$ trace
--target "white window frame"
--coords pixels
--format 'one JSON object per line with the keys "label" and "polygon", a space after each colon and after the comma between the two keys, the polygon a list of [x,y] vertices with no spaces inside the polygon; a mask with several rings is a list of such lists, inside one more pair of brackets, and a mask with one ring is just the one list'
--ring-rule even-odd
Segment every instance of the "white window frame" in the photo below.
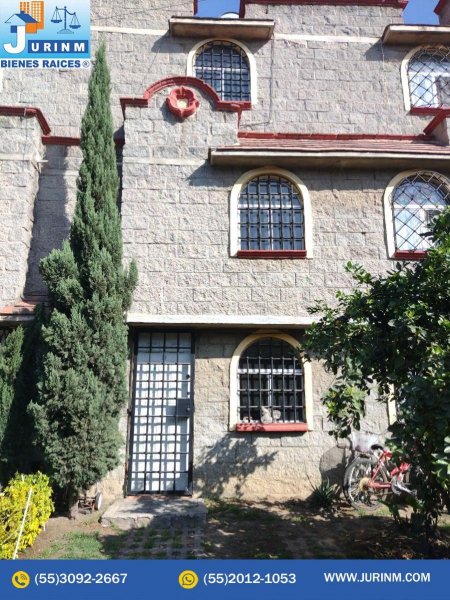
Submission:
{"label": "white window frame", "polygon": [[214,37],[212,38],[205,39],[195,45],[188,54],[187,65],[187,70],[186,72],[187,76],[195,77],[195,59],[200,48],[205,45],[211,42],[226,42],[231,43],[241,48],[241,49],[245,54],[249,63],[250,77],[250,100],[253,107],[257,104],[257,72],[256,61],[253,54],[247,46],[240,41],[230,38]]}
{"label": "white window frame", "polygon": [[[232,431],[236,429],[236,425],[240,422],[238,418],[239,404],[239,362],[242,355],[251,345],[259,340],[270,338],[285,341],[295,349],[299,347],[299,341],[289,334],[274,332],[252,334],[247,337],[238,345],[232,356],[230,367],[230,400],[229,429]],[[305,421],[309,431],[313,431],[313,405],[312,374],[311,363],[303,359],[302,363],[304,383],[305,417]],[[280,431],[282,431],[283,423],[280,423]]]}
{"label": "white window frame", "polygon": [[251,180],[259,176],[270,175],[278,176],[286,179],[292,183],[296,188],[303,202],[304,226],[304,236],[306,255],[307,260],[313,258],[313,242],[312,219],[311,203],[308,190],[304,183],[295,175],[289,171],[273,166],[267,166],[244,173],[233,186],[230,196],[230,256],[235,257],[240,250],[239,243],[239,201],[242,191]]}
{"label": "white window frame", "polygon": [[[416,175],[422,171],[416,170],[409,170],[398,174],[390,181],[385,191],[383,200],[384,208],[384,213],[386,233],[386,238],[389,258],[395,258],[396,253],[403,250],[398,250],[396,246],[394,220],[391,199],[395,189],[405,178]],[[434,174],[436,178],[443,180],[447,184],[450,190],[450,181],[443,175],[437,172],[429,171],[429,172]],[[428,230],[425,221],[422,224],[423,232]],[[427,206],[423,206],[424,213],[426,213]],[[429,207],[435,210],[434,206]]]}
{"label": "white window frame", "polygon": [[[421,51],[428,50],[433,51],[442,47],[446,48],[446,46],[438,46],[422,45],[416,47],[406,54],[401,65],[401,75],[404,98],[404,102],[406,111],[410,112],[412,108],[422,108],[422,106],[412,106],[409,77],[409,64],[416,54]],[[423,108],[439,108],[439,105],[424,105]],[[444,71],[441,74],[436,75],[448,75],[450,79],[450,73]],[[437,97],[437,88],[433,95]],[[436,86],[435,80],[433,85]]]}

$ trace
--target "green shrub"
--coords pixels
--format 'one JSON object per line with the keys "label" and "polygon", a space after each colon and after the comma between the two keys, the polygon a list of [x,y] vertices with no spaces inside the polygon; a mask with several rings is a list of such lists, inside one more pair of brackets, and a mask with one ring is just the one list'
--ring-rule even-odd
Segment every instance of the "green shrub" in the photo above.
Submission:
{"label": "green shrub", "polygon": [[339,492],[336,486],[331,484],[328,479],[322,481],[319,485],[314,487],[311,498],[311,504],[317,507],[326,509],[330,509],[339,497]]}
{"label": "green shrub", "polygon": [[52,493],[48,476],[38,473],[26,476],[17,474],[9,483],[0,497],[0,559],[11,559],[14,553],[30,489],[33,490],[20,544],[19,551],[31,546],[54,510],[54,506],[51,497]]}

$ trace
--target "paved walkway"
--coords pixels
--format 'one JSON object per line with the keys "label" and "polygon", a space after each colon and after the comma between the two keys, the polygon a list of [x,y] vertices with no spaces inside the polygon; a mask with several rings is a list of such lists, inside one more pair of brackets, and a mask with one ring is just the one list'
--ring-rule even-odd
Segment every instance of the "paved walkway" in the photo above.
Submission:
{"label": "paved walkway", "polygon": [[178,559],[201,558],[205,555],[203,551],[204,541],[204,531],[206,526],[208,510],[202,501],[189,498],[170,498],[162,496],[137,496],[118,500],[107,509],[103,515],[101,521],[102,526],[123,530],[123,534],[119,536],[117,551],[119,558],[169,558]]}

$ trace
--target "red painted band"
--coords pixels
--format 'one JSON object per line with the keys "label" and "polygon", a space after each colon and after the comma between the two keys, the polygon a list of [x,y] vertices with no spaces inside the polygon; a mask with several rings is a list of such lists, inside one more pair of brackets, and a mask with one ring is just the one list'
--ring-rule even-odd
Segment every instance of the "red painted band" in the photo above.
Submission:
{"label": "red painted band", "polygon": [[440,15],[448,1],[449,0],[439,0],[439,1],[434,10],[434,12],[438,15]]}
{"label": "red painted band", "polygon": [[443,108],[441,107],[412,107],[410,110],[410,114],[414,115],[423,116],[434,115],[438,115]]}
{"label": "red painted band", "polygon": [[0,115],[8,116],[31,117],[36,117],[44,135],[48,135],[51,133],[51,129],[47,121],[42,112],[39,108],[32,107],[18,106],[0,106]]}
{"label": "red painted band", "polygon": [[404,260],[422,260],[426,257],[427,253],[426,251],[396,251],[394,254],[393,258],[395,259]]}
{"label": "red painted band", "polygon": [[424,132],[427,136],[431,135],[438,125],[439,125],[446,119],[450,116],[450,108],[448,109],[441,109],[439,113],[427,126],[424,130]]}
{"label": "red painted band", "polygon": [[252,132],[238,131],[238,139],[251,139],[274,140],[278,139],[295,140],[345,140],[391,140],[424,141],[431,138],[425,135],[412,136],[414,135],[372,134],[314,134],[292,133],[278,133],[256,132]]}

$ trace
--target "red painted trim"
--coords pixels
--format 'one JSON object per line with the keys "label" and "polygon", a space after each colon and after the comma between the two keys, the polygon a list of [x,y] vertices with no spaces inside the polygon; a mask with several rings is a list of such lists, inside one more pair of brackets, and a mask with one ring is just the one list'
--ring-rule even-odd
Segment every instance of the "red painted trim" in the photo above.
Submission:
{"label": "red painted trim", "polygon": [[425,116],[433,115],[437,115],[444,109],[440,107],[412,107],[410,110],[410,114],[414,115]]}
{"label": "red painted trim", "polygon": [[44,145],[52,145],[73,146],[80,146],[80,138],[74,137],[67,137],[47,135],[42,137],[42,141]]}
{"label": "red painted trim", "polygon": [[395,259],[404,260],[422,260],[426,257],[427,253],[427,251],[396,251],[394,254],[393,258]]}
{"label": "red painted trim", "polygon": [[432,138],[423,134],[417,136],[407,135],[392,135],[370,134],[314,134],[292,133],[279,133],[253,132],[238,131],[238,139],[250,139],[273,140],[281,139],[290,140],[328,140],[332,141],[337,140],[383,140],[414,141],[419,140],[424,141]]}
{"label": "red painted trim", "polygon": [[410,0],[241,0],[240,9],[240,16],[242,19],[245,15],[245,7],[250,4],[269,5],[320,5],[343,6],[375,6],[401,8],[405,8]]}
{"label": "red painted trim", "polygon": [[185,85],[195,87],[202,91],[212,99],[216,108],[220,110],[224,110],[234,112],[240,112],[243,110],[251,110],[251,102],[226,101],[222,101],[214,89],[199,78],[187,76],[176,76],[160,80],[151,85],[144,93],[144,98],[150,100],[156,93],[169,86],[181,86]]}
{"label": "red painted trim", "polygon": [[441,109],[439,113],[427,126],[424,130],[425,135],[431,135],[438,125],[440,125],[443,121],[449,117],[450,117],[450,108],[446,109]]}
{"label": "red painted trim", "polygon": [[213,88],[198,78],[186,76],[174,76],[157,81],[147,88],[142,98],[133,98],[129,97],[121,98],[120,101],[122,107],[122,111],[125,117],[126,106],[148,107],[150,99],[157,93],[166,87],[179,86],[189,86],[197,88],[210,97],[213,102],[216,109],[225,111],[241,113],[245,110],[251,110],[252,107],[251,102],[222,101]]}
{"label": "red painted trim", "polygon": [[[191,116],[196,112],[200,104],[195,94],[191,89],[182,86],[172,89],[166,101],[166,103],[170,111],[178,118],[182,120]],[[180,101],[184,101],[187,103],[185,107],[180,106]]]}
{"label": "red painted trim", "polygon": [[143,98],[123,97],[124,98],[120,98],[120,102],[122,110],[123,115],[125,116],[126,107],[129,106],[139,107],[144,108],[148,107],[148,100]]}
{"label": "red painted trim", "polygon": [[439,1],[434,10],[434,12],[438,15],[440,15],[448,1],[449,0],[439,0]]}
{"label": "red painted trim", "polygon": [[39,108],[32,107],[10,106],[0,106],[0,115],[8,116],[31,117],[36,117],[44,135],[48,135],[51,133],[51,129],[47,121],[42,112]]}
{"label": "red painted trim", "polygon": [[236,255],[238,258],[253,259],[303,259],[307,257],[307,250],[239,250]]}
{"label": "red painted trim", "polygon": [[236,432],[277,432],[279,433],[284,432],[305,432],[309,431],[307,423],[273,423],[269,424],[255,423],[238,423],[236,426]]}

